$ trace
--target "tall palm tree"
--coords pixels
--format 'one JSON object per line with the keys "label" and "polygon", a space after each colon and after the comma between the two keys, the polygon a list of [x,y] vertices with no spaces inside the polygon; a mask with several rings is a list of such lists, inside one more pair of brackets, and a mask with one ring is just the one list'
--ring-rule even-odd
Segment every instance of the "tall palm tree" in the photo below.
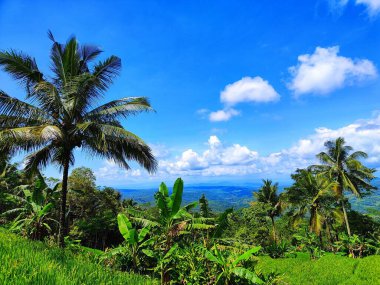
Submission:
{"label": "tall palm tree", "polygon": [[351,235],[350,227],[347,215],[345,201],[344,191],[349,191],[359,198],[365,193],[375,189],[370,183],[373,178],[374,180],[374,174],[375,170],[364,166],[360,161],[361,158],[367,158],[367,154],[362,151],[357,151],[353,152],[353,148],[345,144],[344,138],[340,137],[335,140],[330,140],[325,143],[326,151],[318,154],[317,157],[322,164],[310,167],[326,175],[338,183],[336,190],[337,197],[340,201],[342,207],[348,235]]}
{"label": "tall palm tree", "polygon": [[315,174],[310,170],[301,169],[291,176],[295,182],[291,187],[287,188],[283,197],[292,208],[290,212],[292,214],[293,222],[297,223],[307,215],[309,218],[309,231],[313,232],[320,236],[323,225],[327,222],[327,218],[331,217],[330,209],[331,209],[330,205],[335,203],[334,193],[334,189],[337,185],[337,183],[329,179],[322,174]]}
{"label": "tall palm tree", "polygon": [[101,99],[121,69],[121,60],[115,56],[111,56],[102,61],[93,62],[102,52],[99,48],[88,45],[79,45],[75,37],[69,38],[66,44],[57,43],[50,31],[48,36],[53,42],[50,55],[52,76],[46,76],[39,70],[35,59],[23,53],[12,50],[0,52],[0,67],[21,83],[26,90],[26,101],[19,100],[8,95],[0,90],[0,146],[12,153],[22,151],[30,153],[26,156],[25,164],[28,171],[43,167],[50,163],[56,163],[62,171],[62,184],[60,218],[60,234],[59,239],[60,245],[64,248],[64,236],[67,231],[67,227],[65,218],[68,175],[70,166],[74,163],[74,149],[79,148],[94,156],[113,160],[123,167],[129,169],[128,159],[136,161],[150,172],[155,171],[157,164],[150,148],[143,140],[125,129],[120,122],[118,118],[152,110],[147,98],[130,97],[114,100],[94,108],[95,104]]}
{"label": "tall palm tree", "polygon": [[259,191],[254,193],[254,196],[258,202],[265,204],[268,209],[267,215],[271,220],[272,225],[273,239],[275,242],[277,241],[275,223],[274,219],[275,217],[280,215],[281,211],[280,195],[278,193],[278,183],[271,184],[273,183],[272,181],[267,179],[268,180],[263,180],[263,184]]}

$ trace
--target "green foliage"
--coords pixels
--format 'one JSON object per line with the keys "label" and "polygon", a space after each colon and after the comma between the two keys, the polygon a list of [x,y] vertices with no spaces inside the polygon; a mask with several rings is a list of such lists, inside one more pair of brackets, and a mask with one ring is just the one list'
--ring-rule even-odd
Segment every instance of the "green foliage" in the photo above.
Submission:
{"label": "green foliage", "polygon": [[264,252],[270,256],[272,258],[283,258],[287,256],[291,256],[294,254],[293,249],[288,242],[284,241],[279,242],[281,243],[272,243],[271,245],[267,246],[264,248]]}
{"label": "green foliage", "polygon": [[258,244],[265,246],[270,245],[274,241],[267,237],[271,237],[271,223],[267,216],[268,209],[267,205],[260,202],[256,202],[248,208],[244,208],[230,214],[228,219],[229,227],[225,231],[223,235],[224,238],[228,237],[232,237],[237,240],[251,245]]}
{"label": "green foliage", "polygon": [[342,219],[341,210],[335,207],[336,200],[333,194],[333,190],[338,184],[321,174],[315,174],[310,170],[301,169],[291,176],[295,183],[291,187],[287,188],[283,196],[284,200],[291,206],[290,214],[293,220],[293,224],[298,225],[308,214],[309,220],[309,230],[320,236],[322,231],[322,230],[325,225],[332,228],[334,224],[339,223],[341,224]]}
{"label": "green foliage", "polygon": [[310,256],[311,259],[316,259],[321,257],[324,253],[324,252],[321,248],[321,242],[320,237],[318,237],[315,233],[307,231],[305,231],[304,235],[294,235],[295,240],[296,239],[298,247],[302,250],[308,252]]}
{"label": "green foliage", "polygon": [[[263,186],[259,190],[259,191],[254,193],[254,197],[256,198],[257,202],[262,203],[267,209],[267,215],[270,219],[272,224],[272,229],[273,241],[276,242],[277,240],[275,222],[274,218],[280,215],[282,208],[282,204],[280,198],[278,194],[278,183],[272,184],[272,180],[263,180]],[[254,206],[255,202],[252,202],[253,206]]]}
{"label": "green foliage", "polygon": [[201,217],[208,218],[212,217],[212,211],[210,207],[209,208],[209,203],[207,199],[203,193],[201,197],[199,200],[199,209],[200,209],[199,213]]}
{"label": "green foliage", "polygon": [[118,234],[117,215],[122,210],[122,205],[121,196],[119,192],[112,188],[108,187],[101,189],[97,189],[95,183],[95,177],[91,169],[82,167],[73,170],[69,178],[69,190],[68,203],[70,211],[67,216],[67,222],[71,225],[69,235],[74,239],[80,239],[83,245],[100,249],[118,245],[124,239]]}
{"label": "green foliage", "polygon": [[322,152],[317,155],[322,164],[311,166],[311,168],[337,183],[335,190],[337,197],[341,202],[348,235],[351,235],[351,232],[348,218],[346,212],[346,208],[344,196],[344,191],[351,191],[355,196],[359,197],[370,194],[372,190],[377,189],[371,185],[371,181],[375,178],[374,174],[376,170],[364,166],[360,161],[361,158],[367,158],[367,154],[365,152],[359,151],[352,152],[353,148],[345,144],[344,138],[340,137],[335,140],[325,142],[326,152]]}
{"label": "green foliage", "polygon": [[[132,224],[128,218],[123,214],[118,214],[117,218],[119,231],[125,240],[127,244],[130,249],[133,269],[136,271],[138,271],[140,263],[139,255],[147,252],[145,247],[152,244],[155,241],[152,239],[147,239],[147,236],[150,232],[150,228],[146,227],[142,228],[139,233],[137,228],[132,227]],[[115,250],[110,252],[111,254],[120,252],[120,247]]]}
{"label": "green foliage", "polygon": [[223,284],[227,285],[235,283],[237,277],[250,282],[252,284],[263,284],[263,281],[259,278],[255,272],[242,266],[243,262],[251,258],[253,254],[257,253],[262,247],[255,247],[247,251],[240,255],[230,254],[220,251],[215,244],[211,251],[205,249],[205,257],[212,262],[213,262],[217,269],[217,276],[215,282],[217,284]]}
{"label": "green foliage", "polygon": [[211,284],[212,279],[213,275],[209,270],[209,266],[205,265],[209,262],[204,255],[204,250],[202,244],[190,244],[182,248],[179,248],[175,257],[176,270],[175,271],[178,275],[178,281],[181,284],[187,284],[191,285],[202,284]]}
{"label": "green foliage", "polygon": [[26,185],[17,186],[17,188],[20,193],[19,195],[8,194],[8,196],[19,202],[19,207],[4,212],[3,215],[18,214],[16,218],[13,221],[10,228],[11,231],[20,232],[33,239],[41,240],[45,236],[52,231],[51,227],[53,223],[59,223],[51,217],[52,210],[57,200],[59,183],[53,189],[49,188],[45,182],[43,177],[39,174],[35,180],[33,187]]}
{"label": "green foliage", "polygon": [[355,234],[351,236],[348,236],[344,234],[340,234],[338,242],[337,240],[334,245],[336,247],[337,251],[342,252],[346,255],[353,258],[361,257],[366,256],[373,254],[380,254],[380,244],[379,240],[374,237],[373,239],[365,238],[359,236]]}

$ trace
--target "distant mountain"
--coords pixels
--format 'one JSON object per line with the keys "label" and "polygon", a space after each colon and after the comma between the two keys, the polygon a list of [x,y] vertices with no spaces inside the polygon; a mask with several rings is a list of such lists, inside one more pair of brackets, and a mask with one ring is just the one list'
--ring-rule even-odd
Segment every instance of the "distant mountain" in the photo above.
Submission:
{"label": "distant mountain", "polygon": [[[261,184],[251,184],[248,186],[216,186],[204,184],[200,185],[190,186],[185,187],[183,199],[185,204],[195,201],[198,201],[202,194],[205,194],[207,199],[209,200],[210,206],[214,211],[219,212],[223,211],[228,208],[232,208],[237,209],[248,206],[249,202],[253,200],[253,193],[259,190]],[[131,198],[142,204],[154,204],[154,194],[157,190],[157,188],[148,188],[146,189],[118,189],[124,198]],[[350,194],[349,198],[353,208],[354,209],[363,212],[370,207],[380,209],[380,189],[372,195],[359,199]],[[374,184],[380,188],[380,180],[376,180]],[[280,191],[281,193],[286,186],[280,186]]]}
{"label": "distant mountain", "polygon": [[[209,186],[203,185],[201,186],[189,186],[185,188],[183,199],[185,204],[195,201],[198,201],[202,194],[205,194],[210,203],[210,207],[215,211],[221,211],[232,207],[236,209],[250,205],[248,201],[252,200],[252,193],[258,189],[259,185],[255,187],[237,186]],[[140,203],[154,203],[154,194],[157,190],[157,188],[151,188],[149,189],[118,189],[124,198],[131,198]]]}

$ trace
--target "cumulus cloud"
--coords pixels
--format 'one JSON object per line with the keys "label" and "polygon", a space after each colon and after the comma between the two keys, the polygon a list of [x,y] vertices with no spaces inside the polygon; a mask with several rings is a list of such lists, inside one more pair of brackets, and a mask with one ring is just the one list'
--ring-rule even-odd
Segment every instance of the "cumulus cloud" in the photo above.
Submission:
{"label": "cumulus cloud", "polygon": [[228,121],[229,120],[234,116],[236,116],[240,114],[240,112],[232,108],[227,109],[221,110],[220,110],[213,112],[212,111],[209,115],[209,120],[212,122]]}
{"label": "cumulus cloud", "polygon": [[239,144],[235,144],[227,146],[224,145],[217,136],[214,135],[209,137],[207,144],[207,149],[202,152],[197,152],[192,149],[187,149],[173,161],[167,160],[160,161],[159,166],[161,173],[175,176],[178,175],[193,175],[210,176],[229,175],[234,174],[239,175],[256,171],[254,163],[258,158],[258,153],[245,146]]}
{"label": "cumulus cloud", "polygon": [[[328,140],[344,137],[348,145],[352,146],[356,150],[366,151],[370,157],[366,161],[371,167],[380,168],[380,114],[375,114],[373,118],[355,121],[351,124],[335,129],[323,127],[318,128],[310,135],[300,139],[293,144],[286,148],[265,154],[261,154],[248,146],[238,143],[226,144],[216,135],[211,135],[202,150],[186,149],[173,158],[168,157],[159,160],[159,168],[154,177],[161,180],[170,177],[187,176],[202,177],[223,176],[243,176],[248,175],[259,178],[269,177],[275,179],[279,176],[288,175],[298,168],[302,168],[317,163],[316,154],[324,149],[324,143]],[[95,172],[97,177],[111,181],[130,179],[139,177],[139,179],[151,178],[147,172],[139,169],[127,171],[120,168],[112,161],[106,161],[104,165]]]}
{"label": "cumulus cloud", "polygon": [[298,65],[290,67],[289,70],[292,76],[292,80],[288,86],[295,94],[297,96],[309,93],[320,94],[326,94],[350,84],[360,81],[373,78],[377,76],[377,71],[373,63],[366,59],[353,59],[338,55],[339,51],[339,46],[335,46],[327,48],[317,47],[313,54],[306,54],[298,56]]}
{"label": "cumulus cloud", "polygon": [[[226,145],[216,136],[211,136],[206,144],[207,148],[201,152],[196,152],[192,150],[192,156],[181,155],[174,162],[165,161],[161,170],[172,175],[191,175],[214,176],[257,175],[261,177],[275,177],[280,174],[289,174],[298,168],[303,168],[318,162],[316,159],[316,154],[323,150],[325,141],[340,137],[344,137],[347,143],[352,146],[357,150],[362,150],[368,153],[369,157],[366,161],[373,167],[380,167],[380,114],[376,114],[372,119],[360,120],[348,125],[337,129],[333,129],[322,127],[315,129],[313,133],[306,137],[300,139],[292,145],[287,148],[267,154],[260,154],[246,146],[239,144]],[[191,166],[184,171],[183,165]],[[190,159],[193,163],[188,162]]]}
{"label": "cumulus cloud", "polygon": [[239,103],[248,102],[255,102],[260,103],[271,102],[279,100],[280,96],[275,90],[269,83],[269,82],[257,76],[253,78],[251,77],[245,77],[231,84],[228,84],[221,93],[220,98],[221,102],[229,106],[235,105]]}
{"label": "cumulus cloud", "polygon": [[217,111],[211,112],[206,109],[201,109],[196,112],[202,117],[208,113],[208,117],[211,122],[229,121],[233,117],[241,114],[241,112],[233,108],[232,107],[238,104],[248,102],[261,103],[274,102],[280,100],[280,95],[276,91],[269,83],[269,82],[258,76],[256,77],[245,77],[233,83],[227,85],[220,94],[220,100],[224,107],[223,109]]}

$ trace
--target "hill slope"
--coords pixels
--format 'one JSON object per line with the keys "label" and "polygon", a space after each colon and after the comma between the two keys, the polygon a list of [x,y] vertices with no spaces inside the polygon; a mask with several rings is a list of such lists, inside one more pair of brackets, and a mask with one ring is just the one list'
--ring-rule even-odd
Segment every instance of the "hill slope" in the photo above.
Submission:
{"label": "hill slope", "polygon": [[142,285],[155,284],[150,280],[142,276],[108,270],[103,267],[92,262],[87,258],[83,256],[73,254],[67,251],[63,252],[57,248],[50,248],[40,242],[30,241],[9,233],[0,228],[0,284],[8,285],[35,284],[41,285],[82,284],[125,284]]}
{"label": "hill slope", "polygon": [[306,284],[317,285],[335,285],[339,284],[356,285],[380,285],[380,255],[374,255],[359,259],[355,259],[343,256],[336,255],[329,253],[317,260],[311,260],[307,254],[299,253],[297,258],[285,258],[273,259],[268,256],[259,257],[259,261],[256,269],[267,274],[274,271],[281,274],[282,280],[285,284],[298,284],[302,285]]}

